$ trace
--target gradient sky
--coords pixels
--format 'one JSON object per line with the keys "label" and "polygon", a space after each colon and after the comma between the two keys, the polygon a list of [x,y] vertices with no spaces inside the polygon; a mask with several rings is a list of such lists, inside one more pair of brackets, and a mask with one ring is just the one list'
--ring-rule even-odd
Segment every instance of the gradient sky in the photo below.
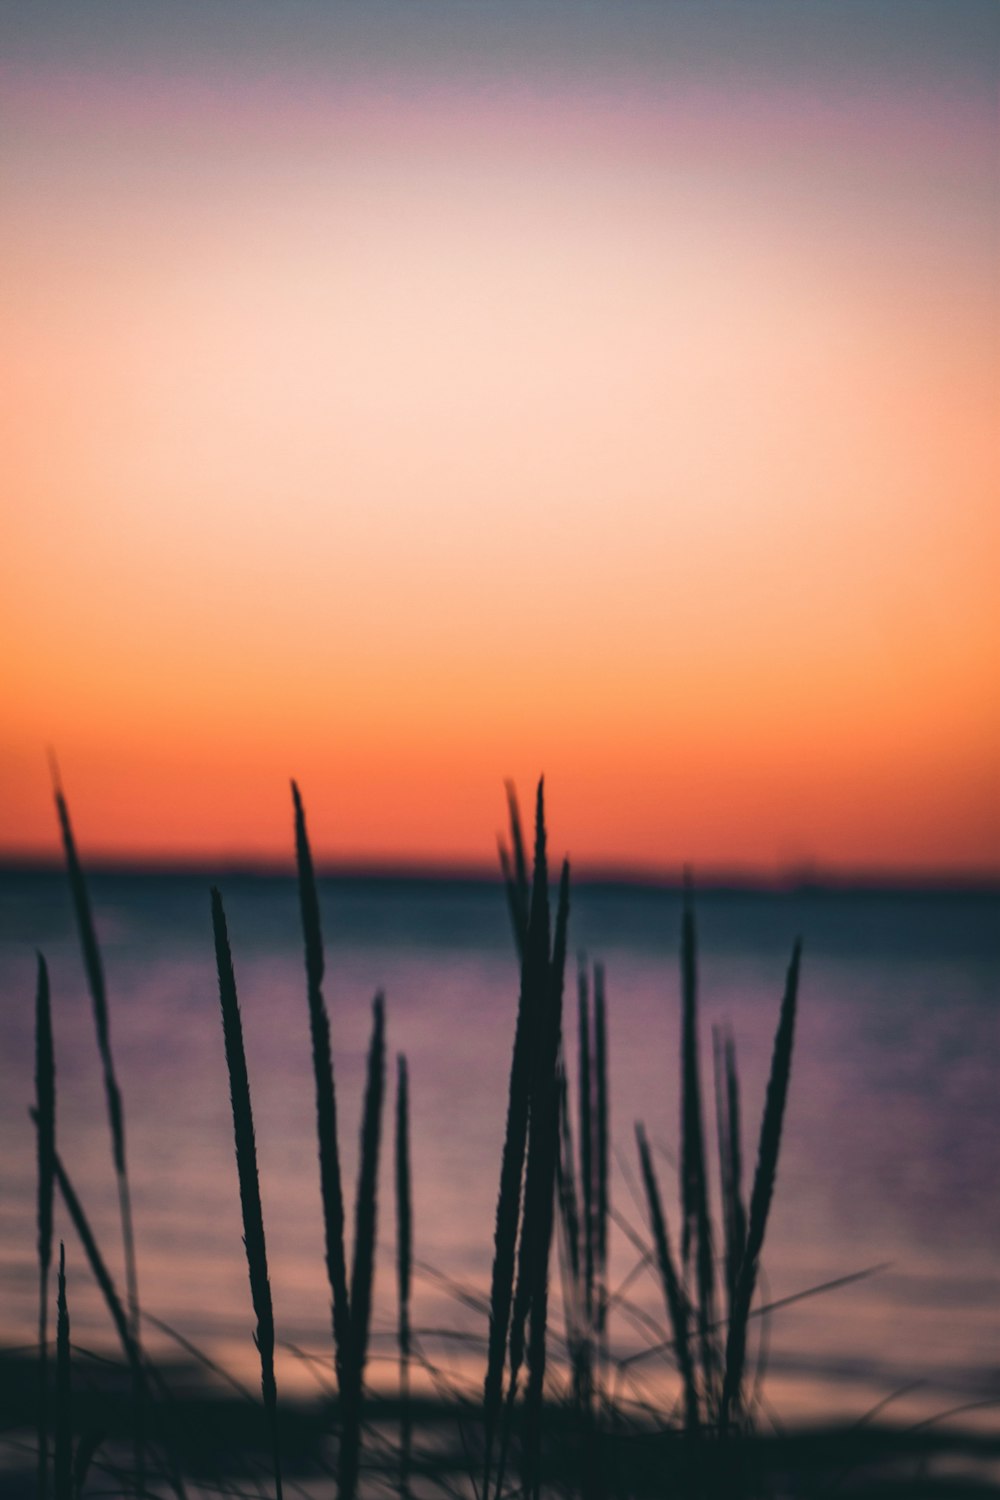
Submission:
{"label": "gradient sky", "polygon": [[5,7],[0,23],[0,284],[3,288],[0,852],[55,850],[45,747],[55,747],[84,849],[96,854],[269,856],[290,851],[289,774],[301,779],[317,850],[325,857],[490,860],[505,776],[547,775],[556,841],[584,863],[957,871],[1000,869],[998,94],[1000,11],[994,4],[623,4],[148,6]]}

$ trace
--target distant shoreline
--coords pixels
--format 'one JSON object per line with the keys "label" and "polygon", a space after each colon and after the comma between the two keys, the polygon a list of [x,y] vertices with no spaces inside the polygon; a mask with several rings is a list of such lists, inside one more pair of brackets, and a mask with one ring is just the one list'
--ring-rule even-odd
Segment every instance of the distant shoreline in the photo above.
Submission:
{"label": "distant shoreline", "polygon": [[[787,871],[770,874],[745,870],[695,869],[693,882],[700,893],[747,895],[903,895],[1000,897],[1000,873]],[[90,856],[86,862],[87,873],[94,878],[167,880],[218,879],[269,882],[295,881],[295,871],[287,861],[246,858],[133,858]],[[317,861],[317,877],[331,884],[377,887],[496,888],[503,886],[501,873],[489,866],[409,861]],[[573,868],[573,884],[578,889],[681,893],[684,887],[683,871],[582,864]],[[0,854],[0,880],[65,877],[65,867],[58,855]]]}

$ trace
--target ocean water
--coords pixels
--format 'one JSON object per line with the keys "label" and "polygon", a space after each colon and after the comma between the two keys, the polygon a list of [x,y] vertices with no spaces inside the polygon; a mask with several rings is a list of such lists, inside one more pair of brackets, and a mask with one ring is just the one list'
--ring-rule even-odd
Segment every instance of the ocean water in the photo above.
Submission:
{"label": "ocean water", "polygon": [[[804,939],[800,1013],[779,1177],[765,1249],[763,1298],[774,1302],[879,1265],[870,1277],[778,1309],[757,1323],[763,1406],[780,1421],[859,1416],[891,1395],[900,1420],[923,1420],[969,1404],[968,1421],[997,1426],[1000,1392],[1000,932],[996,898],[975,894],[813,892],[705,892],[697,898],[707,1133],[714,1153],[710,1025],[726,1020],[734,1031],[741,1073],[745,1157],[752,1163],[784,974],[794,937]],[[485,883],[323,881],[320,886],[348,1213],[352,1210],[365,1054],[375,989],[385,990],[390,1056],[405,1051],[410,1067],[415,1251],[414,1320],[425,1355],[455,1384],[480,1380],[484,1313],[518,978],[503,891]],[[143,1307],[252,1384],[255,1365],[206,877],[103,875],[90,881],[109,990],[112,1042],[124,1098]],[[677,1230],[680,897],[664,890],[583,886],[574,894],[570,947],[606,964],[613,1143],[611,1289],[628,1284],[611,1317],[610,1344],[622,1396],[669,1401],[677,1383],[662,1358],[642,1354],[666,1322],[660,1292],[631,1239],[645,1234],[633,1129],[641,1118],[654,1144],[671,1230]],[[0,876],[0,1126],[2,1142],[0,1341],[15,1347],[36,1337],[35,1146],[27,1111],[33,1096],[33,1007],[36,947],[50,962],[57,1063],[59,1147],[119,1283],[123,1282],[117,1207],[99,1062],[67,888],[58,874]],[[329,1311],[323,1259],[308,1024],[296,889],[292,880],[222,877],[244,1023],[283,1387],[312,1390],[313,1365],[286,1345],[329,1358]],[[395,1311],[391,1126],[383,1137],[371,1380],[393,1388]],[[65,1237],[75,1342],[110,1352],[114,1337],[61,1205],[56,1233]],[[575,985],[568,987],[567,1055],[575,1071]],[[150,1347],[170,1352],[169,1336],[148,1325]],[[561,1320],[558,1294],[553,1309],[555,1352]]]}

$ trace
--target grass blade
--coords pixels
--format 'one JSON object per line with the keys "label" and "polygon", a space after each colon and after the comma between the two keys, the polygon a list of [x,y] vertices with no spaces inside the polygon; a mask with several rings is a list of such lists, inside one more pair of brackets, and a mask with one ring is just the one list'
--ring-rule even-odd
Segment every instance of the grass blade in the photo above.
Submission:
{"label": "grass blade", "polygon": [[72,1500],[72,1404],[70,1350],[70,1324],[66,1292],[65,1259],[64,1246],[61,1242],[58,1276],[56,1370],[56,1405],[54,1459],[54,1500]]}
{"label": "grass blade", "polygon": [[544,1064],[546,1028],[550,1005],[549,909],[543,802],[539,800],[536,816],[536,846],[534,878],[525,967],[525,985],[527,990],[526,1135],[524,1154],[523,1210],[521,1218],[509,1337],[510,1382],[507,1411],[509,1423],[517,1382],[524,1359],[533,1283],[533,1237],[536,1225],[534,1214],[529,1211],[533,1175],[539,1168],[532,1168],[532,1116],[538,1114],[538,1095]]}
{"label": "grass blade", "polygon": [[732,1310],[737,1278],[745,1241],[745,1212],[742,1200],[739,1102],[734,1043],[729,1029],[713,1028],[713,1053],[721,1195],[725,1248],[725,1281],[730,1314]]}
{"label": "grass blade", "polygon": [[[90,993],[105,1092],[119,1205],[129,1316],[132,1336],[137,1346],[141,1346],[141,1324],[137,1264],[126,1150],[124,1110],[113,1058],[104,972],[86,883],[76,846],[67,805],[53,758],[52,768],[56,809],[61,832],[87,982]],[[133,1387],[134,1446],[137,1486],[141,1491],[144,1485],[145,1414],[140,1386]]]}
{"label": "grass blade", "polygon": [[596,1221],[595,1244],[597,1268],[599,1280],[596,1311],[597,1330],[602,1339],[606,1335],[607,1303],[608,1235],[610,1215],[610,1133],[605,971],[602,964],[596,964],[594,971],[594,1052],[596,1107],[595,1132],[596,1174]]}
{"label": "grass blade", "polygon": [[580,1169],[583,1205],[583,1259],[584,1305],[588,1322],[593,1321],[595,1264],[597,1259],[594,1155],[595,1129],[591,1060],[591,1026],[586,962],[582,957],[578,967],[578,1056],[579,1090],[578,1109],[580,1144]]}
{"label": "grass blade", "polygon": [[521,981],[510,1074],[506,1127],[501,1162],[491,1283],[487,1363],[484,1384],[484,1471],[483,1500],[488,1500],[493,1446],[503,1393],[503,1373],[514,1295],[514,1276],[518,1229],[521,1213],[521,1185],[527,1137],[533,1042],[539,987],[539,969],[544,975],[548,962],[548,903],[544,811],[544,781],[540,781],[537,793],[535,851],[529,920],[521,966]]}
{"label": "grass blade", "polygon": [[790,1073],[800,968],[801,944],[796,942],[789,966],[774,1047],[762,1121],[757,1162],[750,1204],[746,1242],[737,1280],[726,1345],[724,1378],[720,1410],[720,1422],[724,1431],[740,1393],[745,1362],[747,1325],[758,1273],[760,1256],[775,1180]]}
{"label": "grass blade", "polygon": [[255,1340],[260,1358],[262,1394],[271,1435],[275,1478],[276,1500],[282,1500],[282,1485],[277,1429],[277,1400],[274,1370],[274,1323],[259,1185],[255,1138],[241,1020],[228,933],[221,895],[214,887],[211,893],[213,927],[225,1049],[230,1086],[238,1180],[252,1304],[257,1321]]}
{"label": "grass blade", "polygon": [[523,960],[526,926],[523,916],[510,852],[502,837],[498,836],[498,852],[518,959]]}
{"label": "grass blade", "polygon": [[356,1208],[354,1253],[351,1287],[351,1359],[345,1371],[345,1386],[342,1395],[343,1414],[339,1477],[340,1500],[353,1500],[356,1491],[360,1458],[362,1393],[369,1331],[376,1235],[377,1181],[385,1066],[384,998],[380,992],[373,1002],[373,1028],[368,1057],[366,1088],[363,1110]]}
{"label": "grass blade", "polygon": [[[66,1208],[116,1329],[123,1352],[132,1370],[140,1380],[144,1378],[139,1349],[133,1338],[130,1323],[124,1306],[119,1296],[78,1197],[58,1153],[54,1152],[53,1163],[56,1183]],[[35,1110],[30,1115],[35,1119]]]}
{"label": "grass blade", "polygon": [[331,1291],[333,1338],[338,1387],[342,1387],[350,1340],[350,1306],[347,1282],[345,1243],[345,1220],[338,1140],[335,1089],[329,1023],[322,987],[325,966],[316,883],[302,800],[296,782],[292,782],[299,892],[304,940],[312,1056],[315,1086],[319,1166],[324,1223],[326,1267]]}
{"label": "grass blade", "polygon": [[582,1239],[575,1171],[573,1138],[569,1104],[569,1091],[564,1058],[560,1051],[557,1067],[557,1085],[559,1101],[559,1149],[556,1162],[558,1199],[566,1246],[569,1275],[573,1290],[574,1307],[572,1311],[575,1319],[584,1301],[580,1293],[581,1273],[580,1254]]}
{"label": "grass blade", "polygon": [[525,1400],[525,1489],[537,1500],[540,1490],[540,1439],[545,1370],[549,1263],[552,1237],[555,1180],[559,1133],[557,1068],[560,1048],[569,905],[569,863],[563,861],[552,955],[548,971],[548,994],[531,1107],[525,1201],[524,1237],[529,1249],[530,1323],[527,1357],[528,1376]]}
{"label": "grass blade", "polygon": [[[53,1160],[55,1180],[64,1204],[76,1231],[93,1276],[107,1307],[131,1372],[134,1388],[138,1388],[144,1406],[149,1400],[149,1376],[154,1377],[162,1392],[162,1381],[153,1367],[148,1364],[133,1337],[126,1312],[96,1241],[94,1234],[67,1171],[56,1150]],[[168,1480],[178,1500],[185,1500],[184,1484],[169,1449],[165,1453]],[[37,1125],[36,1112],[32,1109],[29,1113]]]}
{"label": "grass blade", "polygon": [[710,1332],[715,1322],[714,1301],[714,1257],[708,1205],[708,1176],[704,1142],[698,1039],[696,931],[690,890],[686,887],[682,920],[681,966],[682,970],[682,1179],[683,1223],[682,1260],[685,1267],[689,1265],[692,1243],[695,1249],[698,1296],[697,1314],[700,1356],[706,1389],[712,1386],[717,1360]]}
{"label": "grass blade", "polygon": [[674,1336],[674,1349],[684,1391],[685,1428],[689,1434],[697,1433],[699,1426],[699,1409],[693,1362],[690,1350],[687,1306],[670,1250],[666,1222],[654,1166],[643,1126],[637,1122],[635,1129],[640,1161],[656,1255],[667,1310]]}
{"label": "grass blade", "polygon": [[400,1492],[404,1500],[409,1496],[409,1481],[411,1438],[411,1417],[409,1401],[410,1369],[410,1305],[412,1262],[412,1209],[409,1138],[409,1097],[407,1061],[401,1053],[397,1059],[397,1076],[395,1156],[397,1255],[399,1377],[401,1412]]}
{"label": "grass blade", "polygon": [[104,973],[85,879],[78,855],[66,801],[58,782],[55,789],[55,798],[88,986],[90,992],[99,1053],[101,1060],[115,1171],[117,1177],[125,1261],[129,1313],[134,1337],[139,1338],[139,1305],[138,1282],[126,1157],[124,1111],[113,1059]]}
{"label": "grass blade", "polygon": [[41,1500],[45,1500],[48,1487],[48,1288],[51,1259],[54,1185],[56,1087],[48,970],[44,957],[39,952],[35,1012],[36,1057],[35,1065],[37,1156],[38,1178],[37,1216],[39,1273],[39,1403],[38,1442],[38,1493]]}
{"label": "grass blade", "polygon": [[529,877],[524,837],[516,789],[513,782],[509,780],[504,783],[507,798],[515,881],[519,904],[523,917],[523,930],[525,930],[530,906],[531,883]]}
{"label": "grass blade", "polygon": [[734,1265],[738,1268],[744,1252],[747,1232],[746,1215],[742,1186],[742,1136],[739,1087],[735,1043],[731,1032],[727,1032],[724,1041],[724,1056],[729,1134],[729,1147],[728,1151],[732,1188],[732,1202],[734,1221]]}

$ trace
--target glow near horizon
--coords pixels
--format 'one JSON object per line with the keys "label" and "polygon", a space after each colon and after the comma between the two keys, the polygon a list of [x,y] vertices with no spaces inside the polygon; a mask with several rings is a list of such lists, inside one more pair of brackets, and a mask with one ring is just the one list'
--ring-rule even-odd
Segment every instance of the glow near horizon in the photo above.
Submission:
{"label": "glow near horizon", "polygon": [[849,102],[788,76],[766,91],[680,78],[659,92],[631,76],[596,91],[586,79],[442,81],[415,69],[413,97],[353,81],[331,99],[302,60],[279,77],[231,74],[218,94],[204,65],[148,58],[139,74],[20,61],[6,95],[8,227],[0,263],[18,298],[9,312],[8,548],[3,568],[8,719],[0,751],[12,794],[6,848],[53,846],[42,747],[55,743],[87,844],[106,852],[284,852],[288,773],[300,776],[322,852],[488,859],[502,775],[547,771],[559,838],[579,857],[639,864],[819,862],[842,866],[996,868],[996,215],[988,110],[981,101],[870,89]]}

